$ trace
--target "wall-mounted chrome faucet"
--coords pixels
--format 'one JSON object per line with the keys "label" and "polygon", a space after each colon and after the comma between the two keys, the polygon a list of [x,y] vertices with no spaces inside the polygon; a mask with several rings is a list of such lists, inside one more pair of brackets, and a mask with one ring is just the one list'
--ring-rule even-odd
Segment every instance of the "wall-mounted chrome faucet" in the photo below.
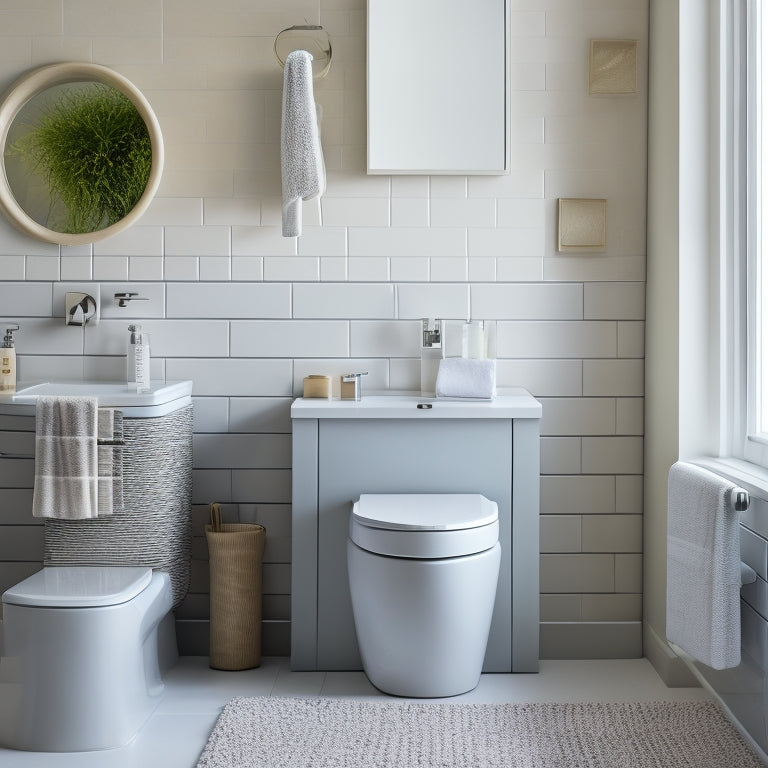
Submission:
{"label": "wall-mounted chrome faucet", "polygon": [[131,292],[114,293],[114,300],[120,308],[124,308],[128,306],[129,302],[136,301],[148,301],[148,297],[142,297],[137,293]]}
{"label": "wall-mounted chrome faucet", "polygon": [[96,301],[91,295],[80,292],[67,292],[65,298],[65,321],[66,325],[80,326],[85,326],[90,319],[98,318]]}

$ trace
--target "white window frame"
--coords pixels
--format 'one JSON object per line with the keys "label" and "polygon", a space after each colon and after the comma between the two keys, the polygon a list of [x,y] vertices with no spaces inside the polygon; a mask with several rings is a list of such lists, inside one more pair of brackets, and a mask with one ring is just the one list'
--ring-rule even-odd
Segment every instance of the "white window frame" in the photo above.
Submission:
{"label": "white window frame", "polygon": [[768,186],[764,182],[768,175],[768,123],[768,100],[763,97],[764,88],[768,85],[767,59],[768,47],[768,8],[764,14],[761,0],[746,0],[746,22],[739,38],[745,50],[742,60],[746,64],[741,86],[746,110],[745,124],[734,131],[739,145],[737,130],[741,132],[745,151],[734,153],[739,185],[744,196],[745,211],[738,224],[743,233],[734,256],[741,301],[746,311],[741,321],[742,329],[737,323],[737,345],[740,349],[740,394],[743,401],[737,412],[741,426],[742,458],[768,468],[768,420],[765,416],[768,400],[765,388],[768,384],[768,362],[762,330],[768,308],[768,287],[764,284],[768,275],[768,250],[763,254],[763,245],[768,249]]}
{"label": "white window frame", "polygon": [[[768,312],[768,299],[760,302],[760,286],[763,278],[760,255],[763,238],[768,243],[768,212],[763,217],[760,209],[768,203],[768,185],[763,195],[759,170],[763,161],[758,132],[762,108],[760,72],[762,67],[759,28],[762,20],[761,9],[762,0],[726,0],[721,6],[726,54],[722,70],[721,137],[722,167],[727,192],[721,200],[725,239],[721,252],[721,297],[725,311],[722,319],[723,363],[721,396],[722,424],[725,430],[721,444],[722,453],[768,468],[768,431],[759,433],[759,416],[762,407],[768,406],[768,400],[763,400],[760,382],[768,386],[768,358],[761,355],[762,341],[759,332],[762,325],[761,312]],[[768,114],[766,114],[763,142],[768,149]],[[766,236],[762,231],[761,222],[765,220]],[[768,54],[768,35],[764,48]]]}

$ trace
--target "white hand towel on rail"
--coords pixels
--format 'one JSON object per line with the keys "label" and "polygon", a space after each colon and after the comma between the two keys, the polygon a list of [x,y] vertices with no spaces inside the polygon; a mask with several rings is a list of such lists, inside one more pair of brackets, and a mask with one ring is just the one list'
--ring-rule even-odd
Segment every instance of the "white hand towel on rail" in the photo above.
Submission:
{"label": "white hand towel on rail", "polygon": [[724,669],[740,664],[740,603],[741,569],[739,538],[739,517],[734,508],[734,492],[742,490],[730,482],[707,470],[685,462],[677,462],[670,469],[668,487],[667,620],[666,629],[667,638],[695,659],[715,669]]}
{"label": "white hand towel on rail", "polygon": [[492,359],[475,359],[455,357],[440,360],[436,382],[436,397],[486,399],[494,399],[496,392],[496,361]]}
{"label": "white hand towel on rail", "polygon": [[33,499],[33,516],[66,519],[88,519],[98,516],[98,458],[97,443],[98,433],[97,398],[69,397],[38,397],[36,404],[36,432],[35,473]]}
{"label": "white hand towel on rail", "polygon": [[282,112],[281,147],[282,186],[282,233],[284,237],[296,237],[302,234],[302,202],[322,195],[325,190],[325,169],[320,138],[317,110],[313,94],[312,56],[307,51],[297,50],[289,54],[285,61]]}

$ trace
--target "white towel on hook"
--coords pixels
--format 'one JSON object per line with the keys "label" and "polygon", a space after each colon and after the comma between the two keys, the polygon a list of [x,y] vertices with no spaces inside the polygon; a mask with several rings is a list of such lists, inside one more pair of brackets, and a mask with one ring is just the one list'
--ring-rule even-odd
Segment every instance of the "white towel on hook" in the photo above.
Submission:
{"label": "white towel on hook", "polygon": [[668,486],[667,600],[666,637],[695,659],[715,669],[724,669],[740,664],[740,602],[741,570],[739,536],[739,517],[734,507],[734,492],[742,490],[710,471],[685,462],[677,462],[670,468]]}
{"label": "white towel on hook", "polygon": [[296,50],[286,57],[284,69],[281,140],[282,194],[282,233],[284,237],[295,237],[302,235],[302,202],[322,195],[325,190],[325,169],[320,138],[318,113],[313,94],[312,56],[306,50]]}
{"label": "white towel on hook", "polygon": [[97,397],[38,397],[36,404],[36,430],[35,473],[33,499],[33,516],[66,519],[90,519],[98,516],[98,432]]}

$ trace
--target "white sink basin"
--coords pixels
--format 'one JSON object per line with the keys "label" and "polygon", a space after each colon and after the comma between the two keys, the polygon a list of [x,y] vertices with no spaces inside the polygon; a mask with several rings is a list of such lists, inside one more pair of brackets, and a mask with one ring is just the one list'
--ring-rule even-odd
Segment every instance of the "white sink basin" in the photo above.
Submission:
{"label": "white sink basin", "polygon": [[99,405],[107,407],[150,405],[162,404],[178,398],[191,395],[192,381],[171,382],[153,381],[148,391],[139,393],[132,387],[124,383],[102,382],[47,382],[35,384],[18,384],[16,393],[12,397],[14,402],[33,404],[38,396],[65,396],[98,397]]}
{"label": "white sink basin", "polygon": [[99,406],[117,408],[130,411],[132,416],[156,416],[168,413],[191,402],[192,381],[171,382],[153,381],[148,391],[137,393],[135,388],[125,383],[111,382],[84,382],[65,382],[19,383],[14,394],[0,395],[0,413],[9,413],[18,412],[19,407],[33,410],[38,396],[64,396],[97,397]]}

